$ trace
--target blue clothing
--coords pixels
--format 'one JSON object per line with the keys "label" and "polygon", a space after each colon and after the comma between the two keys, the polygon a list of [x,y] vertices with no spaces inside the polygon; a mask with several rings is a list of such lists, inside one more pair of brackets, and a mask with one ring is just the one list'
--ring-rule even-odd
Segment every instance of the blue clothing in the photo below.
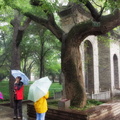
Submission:
{"label": "blue clothing", "polygon": [[36,113],[36,120],[45,120],[45,114],[47,113]]}

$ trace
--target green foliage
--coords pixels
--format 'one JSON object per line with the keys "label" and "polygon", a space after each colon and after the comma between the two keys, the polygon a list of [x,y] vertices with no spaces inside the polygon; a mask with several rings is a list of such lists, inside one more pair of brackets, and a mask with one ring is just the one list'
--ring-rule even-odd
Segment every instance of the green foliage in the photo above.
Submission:
{"label": "green foliage", "polygon": [[53,100],[48,100],[48,107],[51,108],[58,108],[58,101],[60,101],[55,99]]}
{"label": "green foliage", "polygon": [[[33,13],[37,15],[38,13],[38,16],[40,12],[42,16],[43,13],[44,15],[44,11],[51,12],[59,11],[58,6],[59,6],[59,2],[58,0],[50,1],[46,0],[33,0],[36,1],[39,3],[39,1],[40,1],[40,6],[35,6],[31,5],[29,0],[0,0],[0,7],[2,7],[6,5],[13,7],[11,8],[17,9],[24,13],[27,12]],[[94,0],[94,2],[89,0],[94,6],[100,10],[103,7],[105,7],[105,10],[109,10],[111,11],[117,8],[120,8],[120,1],[118,0],[106,0],[108,1],[104,0]],[[88,0],[68,0],[68,2],[77,3],[77,4],[81,3],[86,4],[86,3]]]}
{"label": "green foliage", "polygon": [[87,105],[93,104],[94,105],[99,105],[103,104],[103,102],[95,100],[87,100]]}
{"label": "green foliage", "polygon": [[[10,22],[13,17],[12,18],[13,13],[12,13],[13,11],[14,10],[9,7],[5,7],[7,8],[1,10],[0,13],[1,14],[0,21],[0,81],[5,78],[9,76],[10,58],[11,60],[10,56],[11,52],[11,47],[10,47],[12,36],[12,31],[13,33],[12,28],[12,26],[11,28]],[[9,11],[9,14],[6,13]]]}
{"label": "green foliage", "polygon": [[112,11],[113,10],[117,8],[120,8],[120,1],[118,0],[113,0],[115,1],[111,0],[108,0],[107,8],[109,9],[109,7]]}
{"label": "green foliage", "polygon": [[57,83],[53,83],[50,88],[49,90],[50,94],[50,97],[53,97],[54,93],[55,92],[59,92],[63,89],[61,84]]}
{"label": "green foliage", "polygon": [[57,88],[62,89],[62,85],[58,83],[53,83],[50,88],[50,89]]}
{"label": "green foliage", "polygon": [[[31,24],[28,28],[26,32],[22,42],[21,43],[21,66],[23,70],[24,66],[25,65],[26,65],[27,68],[29,67],[31,61],[32,62],[33,60],[34,64],[32,68],[32,72],[36,75],[34,76],[39,76],[40,69],[41,65],[40,67],[41,58],[43,60],[45,75],[55,74],[59,74],[60,72],[60,67],[61,69],[60,62],[60,42],[47,30],[43,27],[37,24],[33,23],[31,23]],[[25,59],[27,63],[25,64],[25,62],[24,61]]]}
{"label": "green foliage", "polygon": [[[70,109],[75,110],[84,111],[92,107],[94,107],[102,104],[104,103],[96,100],[87,100],[87,103],[85,107],[83,108],[77,108],[73,106],[70,106]],[[58,108],[58,101],[60,100],[49,100],[48,102],[48,106],[52,108]]]}
{"label": "green foliage", "polygon": [[[57,7],[58,1],[56,0],[53,2],[45,0],[40,0],[43,4],[36,6],[31,5],[29,0],[19,0],[21,1],[17,0],[1,0],[4,1],[5,5],[7,5],[14,9],[18,10],[22,13],[28,13],[26,12],[32,13],[38,16],[45,17],[46,14],[47,13],[49,12],[53,12],[58,11],[58,5]],[[3,5],[4,4],[0,5],[3,6]],[[46,13],[45,12],[43,11],[46,11]],[[21,6],[22,4],[22,8]]]}
{"label": "green foliage", "polygon": [[8,81],[4,81],[0,82],[0,92],[2,92],[4,99],[4,101],[8,101],[9,99],[9,86]]}
{"label": "green foliage", "polygon": [[48,105],[54,107],[52,106],[57,106],[58,104],[58,100],[49,100],[48,103]]}
{"label": "green foliage", "polygon": [[4,66],[0,68],[0,81],[1,81],[6,78],[9,77],[9,71],[7,67],[5,66]]}

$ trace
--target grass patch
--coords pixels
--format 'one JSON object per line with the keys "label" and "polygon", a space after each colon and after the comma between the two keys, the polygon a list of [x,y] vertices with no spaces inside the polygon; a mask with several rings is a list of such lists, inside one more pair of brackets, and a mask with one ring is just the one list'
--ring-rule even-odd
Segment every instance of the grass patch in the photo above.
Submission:
{"label": "grass patch", "polygon": [[[0,93],[1,91],[4,97],[4,102],[5,101],[7,101],[9,100],[9,85],[8,81],[1,81],[0,84]],[[3,101],[3,100],[0,100],[1,101]]]}
{"label": "grass patch", "polygon": [[48,107],[51,108],[58,108],[58,101],[60,100],[56,100],[52,99],[54,100],[48,100]]}
{"label": "grass patch", "polygon": [[[84,108],[80,108],[72,106],[68,107],[72,110],[84,111],[92,107],[94,107],[102,104],[105,102],[101,102],[96,100],[87,100],[87,103],[85,107]],[[51,108],[58,108],[58,103],[59,99],[53,100],[55,99],[51,100],[48,100],[48,106]]]}
{"label": "grass patch", "polygon": [[76,110],[80,110],[83,111],[89,109],[89,108],[97,106],[102,104],[104,103],[96,100],[87,100],[87,102],[86,106],[82,108],[78,108],[73,106],[70,106],[70,109]]}
{"label": "grass patch", "polygon": [[63,88],[61,87],[63,86],[58,83],[53,83],[50,88],[49,90],[50,94],[50,97],[53,97],[55,92],[60,92]]}

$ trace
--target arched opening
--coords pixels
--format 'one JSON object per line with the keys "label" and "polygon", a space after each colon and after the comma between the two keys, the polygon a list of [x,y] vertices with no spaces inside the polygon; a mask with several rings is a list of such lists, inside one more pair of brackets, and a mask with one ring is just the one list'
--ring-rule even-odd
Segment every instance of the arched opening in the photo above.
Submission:
{"label": "arched opening", "polygon": [[113,57],[114,69],[114,86],[115,88],[119,88],[119,81],[118,68],[118,60],[117,55],[114,55]]}
{"label": "arched opening", "polygon": [[93,48],[91,42],[87,40],[86,42],[85,40],[84,47],[85,61],[85,82],[86,92],[91,93],[95,92],[94,91],[94,75],[93,60]]}

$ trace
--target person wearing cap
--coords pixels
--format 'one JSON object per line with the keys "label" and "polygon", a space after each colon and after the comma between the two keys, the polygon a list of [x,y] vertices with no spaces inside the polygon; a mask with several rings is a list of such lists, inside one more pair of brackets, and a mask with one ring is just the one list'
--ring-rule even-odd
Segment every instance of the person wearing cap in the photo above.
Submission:
{"label": "person wearing cap", "polygon": [[14,119],[22,119],[22,107],[23,93],[24,89],[23,82],[21,82],[21,77],[19,76],[17,77],[16,78],[16,79],[14,83]]}

